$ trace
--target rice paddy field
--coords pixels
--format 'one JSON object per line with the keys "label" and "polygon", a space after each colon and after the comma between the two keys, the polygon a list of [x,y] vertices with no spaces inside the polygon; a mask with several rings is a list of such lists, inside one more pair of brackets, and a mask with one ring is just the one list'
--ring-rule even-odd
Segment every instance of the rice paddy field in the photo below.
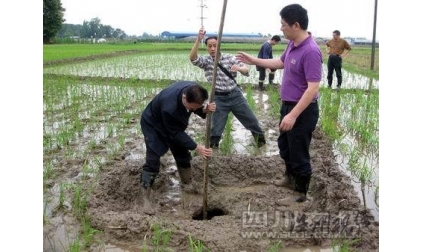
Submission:
{"label": "rice paddy field", "polygon": [[[209,204],[212,217],[207,220],[197,220],[195,213],[202,204],[202,160],[195,156],[193,160],[193,180],[197,193],[185,193],[181,189],[172,154],[168,153],[161,159],[161,172],[153,192],[153,202],[157,215],[147,216],[141,210],[139,175],[145,152],[144,140],[138,120],[144,108],[159,91],[178,80],[196,81],[210,90],[202,70],[192,65],[188,58],[192,43],[139,43],[135,44],[103,44],[43,45],[43,251],[281,251],[378,251],[379,90],[378,47],[376,51],[375,69],[370,71],[371,47],[355,47],[343,62],[343,82],[341,90],[328,89],[326,82],[326,55],[322,47],[324,62],[319,101],[320,117],[311,145],[311,159],[314,173],[310,191],[313,200],[310,204],[277,203],[291,197],[290,190],[270,185],[269,180],[283,175],[284,165],[278,153],[279,85],[282,75],[281,69],[276,74],[277,85],[269,86],[262,92],[257,89],[258,72],[251,65],[249,77],[238,75],[237,81],[241,86],[247,100],[266,132],[267,145],[259,149],[255,148],[251,134],[231,115],[227,123],[221,145],[210,162]],[[204,142],[206,122],[193,115],[187,132],[199,143]],[[247,52],[256,56],[261,44],[221,44],[221,50],[226,53]],[[315,229],[313,233],[298,230],[300,217],[306,218]],[[274,56],[281,55],[286,45],[273,47]],[[290,229],[280,218],[293,221]],[[340,223],[348,223],[347,229],[340,230]],[[199,49],[199,54],[207,54],[204,47]]]}

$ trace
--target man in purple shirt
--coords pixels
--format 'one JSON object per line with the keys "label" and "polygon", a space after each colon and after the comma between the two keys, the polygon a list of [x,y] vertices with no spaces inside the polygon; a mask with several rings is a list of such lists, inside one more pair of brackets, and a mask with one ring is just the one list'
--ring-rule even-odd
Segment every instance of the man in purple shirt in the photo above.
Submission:
{"label": "man in purple shirt", "polygon": [[272,69],[284,69],[280,94],[282,102],[280,113],[280,125],[279,123],[280,134],[278,141],[280,155],[285,162],[286,167],[285,176],[282,180],[273,181],[275,185],[287,187],[294,189],[296,202],[303,202],[308,199],[307,194],[312,173],[309,150],[312,134],[315,129],[319,116],[318,97],[319,85],[322,75],[322,55],[319,47],[307,31],[308,25],[308,17],[307,10],[297,3],[285,6],[280,12],[281,20],[281,29],[286,39],[290,40],[286,50],[283,53],[280,58],[272,59],[260,59],[243,52],[237,53],[237,58],[245,63]]}

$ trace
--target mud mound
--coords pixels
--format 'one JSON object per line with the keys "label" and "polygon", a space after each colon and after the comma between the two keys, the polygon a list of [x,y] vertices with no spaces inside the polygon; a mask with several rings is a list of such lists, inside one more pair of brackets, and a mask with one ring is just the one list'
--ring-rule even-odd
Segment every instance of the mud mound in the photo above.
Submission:
{"label": "mud mound", "polygon": [[310,188],[311,201],[299,203],[293,201],[293,191],[272,185],[269,180],[284,176],[285,164],[279,156],[264,157],[252,156],[215,156],[208,161],[208,210],[218,210],[222,212],[208,220],[196,220],[196,216],[203,208],[203,170],[206,165],[205,160],[195,157],[192,162],[193,181],[190,193],[183,191],[179,184],[178,173],[170,155],[163,157],[161,171],[153,187],[152,200],[156,212],[156,216],[147,216],[141,210],[141,200],[139,179],[141,162],[132,160],[123,160],[105,168],[101,178],[91,195],[89,209],[92,224],[95,228],[103,231],[107,241],[118,243],[124,241],[140,245],[142,240],[150,241],[153,234],[152,225],[157,224],[172,231],[172,236],[168,246],[175,251],[187,251],[189,244],[188,236],[201,241],[210,251],[263,251],[270,247],[273,242],[282,241],[284,246],[303,245],[329,245],[332,238],[358,239],[354,246],[359,251],[378,251],[378,224],[368,210],[364,210],[347,176],[335,165],[330,143],[317,131],[313,137],[311,157],[314,172]]}

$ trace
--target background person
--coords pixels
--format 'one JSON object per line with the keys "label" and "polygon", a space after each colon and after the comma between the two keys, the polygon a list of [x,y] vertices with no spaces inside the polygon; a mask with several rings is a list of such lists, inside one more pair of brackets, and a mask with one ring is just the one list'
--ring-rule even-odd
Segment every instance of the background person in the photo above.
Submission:
{"label": "background person", "polygon": [[[218,148],[228,117],[228,115],[231,111],[244,127],[251,132],[257,147],[263,146],[266,142],[264,134],[258,120],[249,106],[248,103],[236,81],[237,72],[249,77],[249,69],[240,61],[230,54],[225,54],[219,53],[219,68],[217,72],[214,99],[217,109],[212,115],[212,120],[210,138],[210,147]],[[202,27],[199,31],[197,38],[190,52],[189,56],[192,64],[204,70],[207,81],[212,84],[215,56],[218,42],[216,36],[208,37],[205,41],[209,55],[202,56],[198,56],[198,50],[200,42],[204,37],[206,32]]]}
{"label": "background person", "polygon": [[145,163],[142,167],[141,179],[143,202],[143,210],[146,214],[153,215],[155,212],[151,205],[150,198],[151,190],[160,167],[160,158],[170,149],[175,159],[182,184],[190,184],[191,180],[191,166],[190,162],[192,158],[190,150],[194,150],[201,156],[205,158],[212,156],[212,149],[196,143],[185,131],[188,125],[190,115],[193,113],[203,118],[206,118],[206,113],[215,111],[216,107],[214,103],[203,105],[208,98],[208,93],[206,89],[197,83],[189,81],[179,81],[162,90],[146,107],[141,116],[141,128],[145,139],[146,151]]}
{"label": "background person", "polygon": [[[261,47],[257,57],[259,58],[266,59],[271,59],[273,58],[272,47],[281,41],[281,37],[277,35],[274,35],[271,39],[266,41]],[[264,81],[266,77],[266,73],[268,70],[269,74],[268,79],[269,80],[269,84],[272,86],[275,75],[276,69],[271,69],[265,68],[258,66],[256,66],[256,70],[259,71],[259,88],[260,90],[264,90]]]}
{"label": "background person", "polygon": [[278,145],[281,157],[285,162],[286,167],[285,176],[283,180],[274,181],[276,185],[288,187],[294,189],[296,201],[301,202],[306,201],[312,172],[309,149],[312,137],[312,133],[315,129],[319,115],[318,97],[319,85],[322,75],[322,55],[319,47],[307,31],[309,20],[307,10],[297,3],[285,6],[280,12],[281,20],[281,30],[284,34],[285,38],[289,40],[287,47],[280,58],[272,59],[260,59],[243,52],[238,53],[237,58],[248,64],[261,66],[265,68],[276,69],[284,69],[280,91],[282,103],[280,111],[280,117]]}
{"label": "background person", "polygon": [[330,88],[332,87],[333,75],[335,69],[337,80],[337,88],[340,88],[342,83],[342,75],[341,71],[342,67],[342,58],[346,57],[350,51],[351,47],[348,42],[340,37],[340,31],[336,29],[333,33],[333,39],[329,40],[326,44],[327,48],[327,54],[329,54],[328,63],[327,62],[328,74],[327,72],[328,87]]}

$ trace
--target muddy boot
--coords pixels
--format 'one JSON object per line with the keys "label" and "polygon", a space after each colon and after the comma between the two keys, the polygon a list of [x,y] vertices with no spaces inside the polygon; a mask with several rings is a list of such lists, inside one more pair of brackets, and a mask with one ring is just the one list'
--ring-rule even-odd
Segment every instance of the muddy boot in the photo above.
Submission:
{"label": "muddy boot", "polygon": [[275,72],[270,72],[268,77],[269,79],[269,85],[274,85],[273,81],[275,76]]}
{"label": "muddy boot", "polygon": [[252,133],[252,134],[254,138],[255,143],[257,146],[257,148],[259,148],[266,144],[266,142],[264,134],[258,134]]}
{"label": "muddy boot", "polygon": [[259,89],[260,91],[264,91],[265,90],[264,86],[264,82],[263,81],[259,81],[259,85],[258,83]]}
{"label": "muddy boot", "polygon": [[182,183],[185,184],[190,184],[191,182],[192,177],[191,174],[191,167],[186,168],[178,167],[177,167],[180,178]]}
{"label": "muddy boot", "polygon": [[143,209],[144,214],[153,215],[155,214],[155,212],[151,204],[151,189],[155,179],[157,173],[147,172],[143,170],[141,175],[142,185],[142,189]]}
{"label": "muddy boot", "polygon": [[294,190],[295,188],[295,181],[293,176],[291,175],[286,174],[284,178],[282,179],[273,180],[272,183],[276,186],[290,188],[288,189]]}
{"label": "muddy boot", "polygon": [[148,215],[154,215],[155,213],[155,212],[151,205],[150,201],[151,191],[151,187],[147,187],[147,189],[143,187],[142,189],[143,201],[143,212]]}
{"label": "muddy boot", "polygon": [[210,148],[215,148],[215,149],[219,148],[219,145],[220,137],[216,136],[211,136],[210,139]]}
{"label": "muddy boot", "polygon": [[181,188],[183,192],[190,193],[198,193],[193,186],[192,180],[191,167],[186,168],[178,167],[178,172],[180,177],[181,183]]}
{"label": "muddy boot", "polygon": [[307,194],[309,187],[311,175],[306,176],[302,176],[298,175],[295,179],[295,186],[294,193],[295,201],[298,202],[305,202],[307,199],[308,201]]}

